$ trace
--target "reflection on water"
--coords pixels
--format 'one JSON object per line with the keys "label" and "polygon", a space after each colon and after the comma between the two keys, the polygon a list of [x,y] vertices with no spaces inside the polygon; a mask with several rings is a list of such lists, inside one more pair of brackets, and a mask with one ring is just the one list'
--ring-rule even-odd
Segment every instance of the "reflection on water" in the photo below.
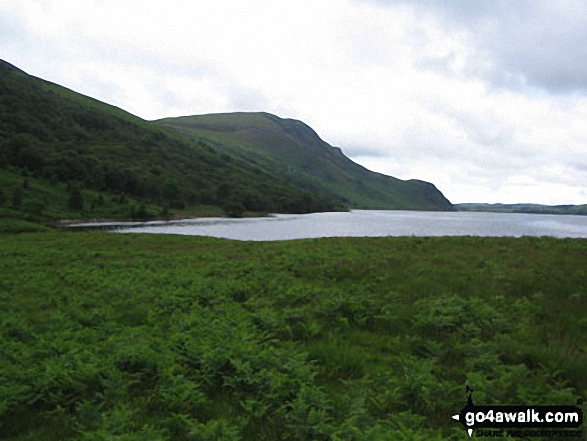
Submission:
{"label": "reflection on water", "polygon": [[490,236],[515,236],[587,237],[587,216],[526,214],[510,213],[389,211],[365,210],[354,210],[349,212],[317,213],[302,215],[275,215],[270,217],[238,219],[216,218],[204,218],[176,221],[163,221],[101,224],[110,227],[117,227],[115,231],[123,233],[151,233],[210,236],[240,240],[262,241],[341,236]]}

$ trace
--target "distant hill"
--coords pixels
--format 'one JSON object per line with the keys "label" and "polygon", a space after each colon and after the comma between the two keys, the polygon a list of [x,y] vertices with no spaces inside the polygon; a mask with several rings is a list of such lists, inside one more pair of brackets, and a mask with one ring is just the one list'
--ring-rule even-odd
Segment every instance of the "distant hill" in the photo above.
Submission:
{"label": "distant hill", "polygon": [[530,204],[502,204],[498,203],[494,204],[478,203],[464,203],[460,204],[454,204],[454,207],[459,211],[502,212],[530,213],[545,214],[562,214],[587,215],[587,205],[552,205]]}
{"label": "distant hill", "polygon": [[286,177],[289,181],[309,190],[323,192],[344,204],[353,208],[380,209],[453,210],[452,205],[434,185],[420,180],[403,180],[370,171],[346,157],[339,148],[331,146],[320,138],[314,130],[301,121],[281,118],[267,113],[229,113],[167,118],[155,122],[162,127],[170,128],[197,141],[209,143],[218,151],[243,160],[262,169],[271,175]]}
{"label": "distant hill", "polygon": [[[197,142],[134,116],[120,109],[24,73],[6,61],[0,64],[0,216],[12,216],[22,212],[50,218],[70,217],[128,217],[134,209],[142,217],[151,217],[172,210],[183,211],[202,206],[218,207],[227,214],[240,215],[245,211],[258,212],[291,212],[296,213],[337,210],[342,208],[339,202],[318,191],[304,189],[235,157],[220,153],[205,142]],[[74,188],[81,189],[86,204],[69,207],[68,201]],[[107,210],[102,209],[112,200],[120,201],[120,206]],[[13,203],[13,196],[20,192],[24,194]]]}

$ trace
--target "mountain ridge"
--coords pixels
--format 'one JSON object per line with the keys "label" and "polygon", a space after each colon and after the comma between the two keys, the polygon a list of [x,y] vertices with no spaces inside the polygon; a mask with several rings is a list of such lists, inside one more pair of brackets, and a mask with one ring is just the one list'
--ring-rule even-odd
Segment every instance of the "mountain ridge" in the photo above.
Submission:
{"label": "mountain ridge", "polygon": [[2,59],[0,59],[0,66],[5,67],[12,70],[15,70],[23,74],[28,75],[26,72],[10,63]]}
{"label": "mountain ridge", "polygon": [[164,127],[173,129],[196,140],[222,139],[222,145],[216,147],[237,156],[264,163],[265,170],[273,170],[277,173],[286,175],[300,185],[322,187],[353,208],[404,209],[453,210],[452,205],[433,184],[418,179],[403,180],[369,170],[347,157],[339,147],[333,147],[321,138],[312,127],[299,120],[279,117],[266,112],[234,112],[165,118],[154,122]]}
{"label": "mountain ridge", "polygon": [[[0,186],[9,190],[0,195],[0,214],[27,211],[52,217],[72,215],[65,206],[63,193],[78,187],[91,202],[75,217],[102,217],[110,214],[94,209],[103,200],[119,200],[128,208],[118,207],[118,217],[137,211],[152,217],[155,212],[167,213],[169,209],[188,214],[190,208],[206,205],[221,207],[227,214],[240,215],[246,212],[285,212],[297,213],[358,208],[436,210],[453,210],[452,205],[432,184],[421,181],[406,181],[369,171],[346,157],[340,148],[330,146],[308,125],[298,120],[281,118],[266,112],[256,113],[241,112],[228,118],[213,114],[196,129],[167,124],[172,120],[146,121],[119,108],[26,73],[3,59],[0,63]],[[24,177],[23,186],[27,209],[10,206],[9,189],[15,190],[19,175]],[[24,185],[29,177],[38,189],[34,196]],[[138,205],[148,208],[139,210]]]}
{"label": "mountain ridge", "polygon": [[[206,143],[193,141],[133,115],[119,108],[42,79],[23,73],[2,63],[0,67],[0,189],[5,189],[0,196],[0,215],[17,216],[35,214],[42,217],[129,217],[133,210],[132,204],[145,205],[147,210],[135,210],[148,217],[175,211],[178,216],[190,215],[196,207],[207,206],[220,207],[213,213],[239,215],[245,212],[287,212],[296,213],[340,210],[341,206],[318,192],[313,193],[262,171],[236,158],[225,158]],[[74,187],[80,188],[91,201],[84,210],[73,213],[66,207],[67,194]],[[11,203],[10,193],[16,194],[19,180],[23,183],[24,203]],[[96,209],[112,199],[120,200],[115,212]],[[35,188],[24,188],[25,179],[34,180]],[[36,206],[29,210],[27,204]]]}

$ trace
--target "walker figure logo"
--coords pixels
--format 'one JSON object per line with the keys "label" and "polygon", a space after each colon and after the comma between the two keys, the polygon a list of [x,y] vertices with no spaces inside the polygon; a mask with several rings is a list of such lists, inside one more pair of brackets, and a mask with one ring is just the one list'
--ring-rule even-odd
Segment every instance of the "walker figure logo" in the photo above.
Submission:
{"label": "walker figure logo", "polygon": [[468,403],[458,414],[452,416],[453,419],[463,424],[470,438],[475,430],[492,429],[478,432],[480,436],[490,437],[494,436],[531,437],[537,436],[546,437],[556,436],[554,432],[560,434],[562,429],[575,429],[574,431],[564,432],[565,438],[572,437],[581,437],[581,430],[577,430],[583,422],[583,413],[581,409],[575,406],[475,406],[472,397],[473,389],[467,385]]}

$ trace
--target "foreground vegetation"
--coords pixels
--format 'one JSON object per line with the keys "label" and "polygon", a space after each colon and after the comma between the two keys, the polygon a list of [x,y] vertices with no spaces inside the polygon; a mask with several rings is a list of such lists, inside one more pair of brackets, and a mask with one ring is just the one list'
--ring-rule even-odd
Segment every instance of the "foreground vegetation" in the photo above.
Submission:
{"label": "foreground vegetation", "polygon": [[463,428],[449,418],[465,405],[465,383],[474,387],[476,404],[576,404],[578,398],[587,396],[587,344],[587,240],[538,238],[337,238],[261,243],[179,236],[44,232],[2,236],[0,251],[0,438],[12,440],[308,440],[422,440],[465,439]]}

